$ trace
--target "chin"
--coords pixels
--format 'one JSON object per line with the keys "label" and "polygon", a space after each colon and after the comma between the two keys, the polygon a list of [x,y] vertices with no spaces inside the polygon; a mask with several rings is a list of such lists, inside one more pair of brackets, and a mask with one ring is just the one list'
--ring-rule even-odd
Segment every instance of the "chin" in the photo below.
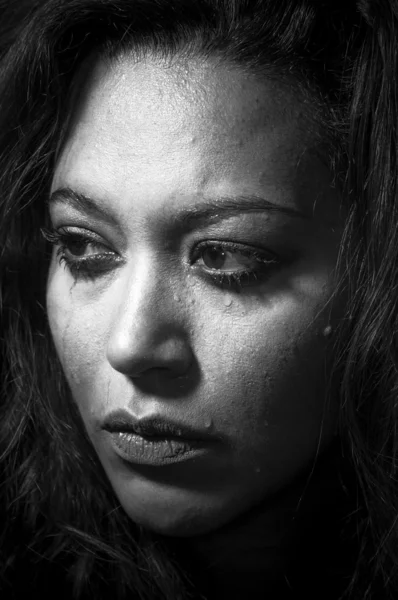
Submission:
{"label": "chin", "polygon": [[227,477],[222,481],[222,485],[208,482],[194,485],[183,480],[174,480],[160,472],[150,478],[146,470],[136,468],[135,470],[120,471],[109,469],[109,479],[114,492],[125,512],[132,521],[143,528],[161,535],[171,537],[190,537],[203,535],[213,532],[234,519],[250,507],[250,501],[247,496],[239,496],[235,486],[228,485]]}
{"label": "chin", "polygon": [[148,495],[140,498],[135,498],[136,502],[132,502],[131,497],[118,498],[125,511],[132,521],[145,529],[166,537],[190,537],[208,534],[218,529],[236,516],[234,509],[220,499],[198,495],[192,498],[192,494],[185,495],[183,490],[175,490],[174,495],[161,495],[160,491],[152,496]]}
{"label": "chin", "polygon": [[206,534],[218,528],[218,520],[211,515],[197,514],[193,511],[185,514],[174,514],[174,511],[163,510],[163,514],[153,514],[138,515],[134,512],[125,509],[129,517],[136,523],[146,529],[157,534],[167,537],[192,537]]}

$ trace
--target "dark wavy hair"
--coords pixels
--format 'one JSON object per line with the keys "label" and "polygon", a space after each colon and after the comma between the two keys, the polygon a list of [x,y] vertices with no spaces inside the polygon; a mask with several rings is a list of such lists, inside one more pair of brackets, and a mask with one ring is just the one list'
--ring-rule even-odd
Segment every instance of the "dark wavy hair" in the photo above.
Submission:
{"label": "dark wavy hair", "polygon": [[39,231],[47,222],[46,202],[57,154],[66,134],[71,92],[79,68],[90,54],[115,57],[124,52],[155,53],[164,57],[187,56],[217,57],[262,77],[273,77],[297,91],[299,100],[314,108],[320,144],[348,213],[337,266],[340,277],[337,289],[347,294],[347,308],[336,335],[333,376],[338,380],[341,403],[340,434],[345,460],[352,465],[358,487],[358,553],[343,598],[374,599],[377,581],[389,599],[398,595],[398,531],[397,438],[398,375],[397,340],[398,256],[397,150],[398,110],[397,78],[398,0],[378,0],[186,0],[0,0],[0,270],[1,292],[0,511],[4,521],[0,536],[0,582],[4,589],[23,575],[21,564],[34,565],[25,577],[40,581],[40,565],[48,565],[70,581],[74,597],[105,597],[106,582],[112,581],[112,597],[175,600],[195,597],[194,586],[164,541],[131,522],[119,504],[85,430],[57,358],[46,317],[45,292],[50,252]]}

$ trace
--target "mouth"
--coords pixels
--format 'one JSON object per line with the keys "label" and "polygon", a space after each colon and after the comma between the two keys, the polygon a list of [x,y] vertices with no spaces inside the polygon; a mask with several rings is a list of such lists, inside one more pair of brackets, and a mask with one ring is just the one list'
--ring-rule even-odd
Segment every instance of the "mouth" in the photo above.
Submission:
{"label": "mouth", "polygon": [[118,455],[123,459],[131,463],[144,465],[159,466],[184,461],[198,457],[209,450],[209,443],[215,440],[214,436],[210,436],[209,432],[195,429],[183,423],[169,420],[159,416],[155,416],[139,419],[123,410],[110,413],[105,419],[101,429],[110,433],[111,444]]}
{"label": "mouth", "polygon": [[124,410],[119,410],[111,413],[106,417],[102,426],[103,429],[112,433],[119,432],[130,433],[149,438],[170,438],[183,439],[195,441],[210,439],[215,437],[209,435],[209,432],[193,428],[186,424],[170,420],[160,416],[153,416],[140,419]]}

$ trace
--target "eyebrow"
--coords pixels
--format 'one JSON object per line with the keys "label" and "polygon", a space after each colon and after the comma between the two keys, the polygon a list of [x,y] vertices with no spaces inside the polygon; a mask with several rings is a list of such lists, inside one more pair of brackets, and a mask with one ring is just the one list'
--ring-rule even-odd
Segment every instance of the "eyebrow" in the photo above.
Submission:
{"label": "eyebrow", "polygon": [[[197,206],[178,210],[173,216],[173,226],[188,231],[205,222],[213,223],[245,213],[266,211],[281,213],[291,217],[309,220],[309,216],[294,208],[277,205],[257,195],[239,195],[235,196],[225,196],[203,201]],[[95,200],[86,195],[67,187],[63,187],[53,192],[47,200],[48,205],[62,203],[72,208],[113,225],[120,227],[120,222],[114,214]]]}

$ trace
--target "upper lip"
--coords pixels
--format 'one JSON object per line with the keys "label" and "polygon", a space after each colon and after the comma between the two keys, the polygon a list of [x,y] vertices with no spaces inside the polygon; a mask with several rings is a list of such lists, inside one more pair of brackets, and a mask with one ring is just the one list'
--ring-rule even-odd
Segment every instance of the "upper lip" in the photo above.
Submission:
{"label": "upper lip", "polygon": [[186,424],[168,419],[159,415],[155,415],[143,418],[138,418],[123,409],[114,411],[107,415],[103,422],[102,429],[111,432],[131,432],[142,436],[168,438],[176,438],[192,440],[214,439],[214,436],[210,436],[208,432],[194,428]]}

